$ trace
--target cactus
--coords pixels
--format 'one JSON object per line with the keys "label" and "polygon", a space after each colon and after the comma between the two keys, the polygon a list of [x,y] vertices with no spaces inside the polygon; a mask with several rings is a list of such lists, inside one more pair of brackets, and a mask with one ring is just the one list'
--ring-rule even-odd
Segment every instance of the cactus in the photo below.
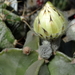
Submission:
{"label": "cactus", "polygon": [[17,15],[5,9],[2,9],[2,12],[5,16],[6,20],[8,23],[13,25],[15,23],[21,22],[21,18]]}
{"label": "cactus", "polygon": [[9,2],[8,1],[2,2],[0,0],[0,8],[4,8],[3,9],[7,7],[8,5],[9,7]]}
{"label": "cactus", "polygon": [[74,75],[75,73],[75,64],[73,64],[71,63],[72,59],[72,58],[69,57],[60,52],[56,52],[56,54],[54,58],[50,61],[49,60],[49,64],[48,65],[44,63],[44,62],[43,58],[42,60],[37,60],[38,54],[36,51],[31,51],[30,55],[25,55],[22,53],[22,49],[14,48],[9,48],[5,50],[4,49],[1,53],[0,51],[0,74],[3,75],[9,75],[7,74],[14,75],[56,75],[54,74],[59,75],[69,75],[67,74],[72,75]]}
{"label": "cactus", "polygon": [[59,0],[55,1],[57,0],[52,0],[52,2],[54,5],[55,6],[60,9],[62,10],[66,10],[69,6],[70,9],[70,2],[67,0]]}
{"label": "cactus", "polygon": [[[29,66],[34,62],[37,61],[37,53],[33,52],[28,56],[27,56],[23,54],[21,49],[17,49],[13,48],[14,49],[7,49],[5,52],[5,50],[0,53],[0,74],[3,75],[9,75],[7,74],[14,75],[24,75]],[[4,67],[4,65],[5,65],[5,66]]]}
{"label": "cactus", "polygon": [[[4,22],[6,23],[7,27],[9,27],[13,34],[16,39],[20,39],[20,38],[24,37],[25,33],[23,33],[27,30],[25,29],[24,28],[25,24],[22,22],[21,17],[13,13],[8,10],[4,9],[0,9],[0,17],[1,17]],[[3,15],[3,17],[2,17],[1,16]],[[17,36],[17,34],[18,34],[18,35]]]}
{"label": "cactus", "polygon": [[68,26],[66,33],[66,35],[69,41],[73,40],[74,42],[75,40],[75,19],[71,21]]}
{"label": "cactus", "polygon": [[48,66],[49,70],[51,74],[52,75],[74,75],[75,64],[73,64],[71,63],[72,59],[73,58],[70,58],[62,53],[60,52],[56,52],[56,57],[55,55],[54,59],[52,59]]}
{"label": "cactus", "polygon": [[[74,74],[75,66],[75,62],[72,63],[73,58],[71,58],[64,54],[58,51],[55,50],[59,49],[58,48],[60,43],[60,41],[59,37],[63,35],[63,34],[66,30],[66,26],[67,24],[65,19],[61,13],[57,10],[56,9],[50,2],[47,2],[45,6],[49,6],[49,8],[47,7],[48,10],[46,10],[46,15],[41,17],[41,14],[43,9],[40,12],[37,18],[35,20],[34,25],[35,23],[34,28],[35,32],[42,34],[44,39],[46,39],[46,41],[45,40],[42,42],[46,44],[43,44],[43,48],[41,47],[39,42],[40,42],[39,38],[33,31],[29,31],[27,34],[26,40],[24,46],[23,44],[23,49],[15,48],[14,49],[13,43],[15,39],[13,35],[12,34],[12,33],[8,27],[8,24],[13,25],[15,24],[16,25],[22,21],[23,21],[20,16],[16,15],[17,14],[12,13],[4,7],[5,8],[0,7],[0,47],[2,51],[0,53],[0,75],[74,75],[75,73]],[[50,21],[52,20],[53,22],[50,23],[52,23],[53,27],[49,29],[51,29],[51,32],[48,28],[46,23],[43,23],[45,21],[45,22],[48,21],[44,18],[42,18],[46,16]],[[45,57],[41,57],[43,58],[39,60],[38,58],[40,54],[39,52],[40,52],[42,53],[41,51],[42,51],[43,49],[43,54],[46,54],[42,56],[47,56]],[[38,31],[37,28],[39,26],[35,24],[39,23],[41,22],[43,22],[42,23],[39,33]],[[48,18],[49,15],[52,15],[52,19],[51,18],[51,17]],[[56,51],[56,52],[54,56],[53,53],[53,51],[54,51]],[[47,39],[51,39],[50,43]],[[26,52],[23,51],[24,47],[25,48]],[[38,18],[39,16],[40,21],[40,22],[39,22]],[[30,49],[30,52],[29,50],[27,51],[26,49]],[[46,62],[47,60],[48,61],[47,63],[49,64],[46,64]],[[55,39],[53,38],[59,38],[57,39],[53,40]],[[48,50],[53,50],[52,52]],[[45,24],[44,26],[43,28],[43,24]],[[48,12],[51,11],[51,13]],[[56,16],[57,18],[57,19],[55,18]],[[47,28],[45,28],[46,25]],[[58,35],[55,34],[59,33],[58,34]],[[40,45],[40,49],[39,49],[39,47]],[[19,31],[21,32],[20,29]],[[5,20],[4,18],[5,16]],[[56,31],[55,29],[56,27]],[[40,50],[42,50],[40,51],[38,51]],[[29,51],[29,53],[27,52]],[[46,9],[45,7],[44,8]],[[51,43],[53,44],[50,44]]]}
{"label": "cactus", "polygon": [[14,47],[13,42],[14,44],[15,39],[11,32],[9,28],[7,28],[6,24],[2,21],[0,19],[0,50],[5,48],[9,48],[7,47],[12,48]]}
{"label": "cactus", "polygon": [[[31,50],[37,50],[39,45],[39,37],[35,35],[35,33],[31,31],[30,30],[27,34],[26,42],[25,43],[23,47],[26,47],[27,46],[31,48]],[[31,43],[32,43],[32,44],[31,45]]]}

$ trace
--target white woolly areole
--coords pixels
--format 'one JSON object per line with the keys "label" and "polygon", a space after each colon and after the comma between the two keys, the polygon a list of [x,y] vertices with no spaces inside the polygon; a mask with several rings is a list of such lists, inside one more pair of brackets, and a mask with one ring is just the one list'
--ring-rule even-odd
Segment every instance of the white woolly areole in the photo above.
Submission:
{"label": "white woolly areole", "polygon": [[45,41],[42,43],[44,44],[39,47],[38,52],[41,58],[48,59],[49,59],[52,54],[52,50],[51,45],[49,42]]}

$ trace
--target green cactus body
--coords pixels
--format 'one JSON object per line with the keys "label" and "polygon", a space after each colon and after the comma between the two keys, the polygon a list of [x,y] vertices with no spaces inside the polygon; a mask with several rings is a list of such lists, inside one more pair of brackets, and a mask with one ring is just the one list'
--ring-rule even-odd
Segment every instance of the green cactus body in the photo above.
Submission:
{"label": "green cactus body", "polygon": [[9,11],[5,9],[3,9],[3,13],[5,16],[6,20],[9,24],[13,24],[16,23],[21,22],[21,18],[15,14],[14,14]]}
{"label": "green cactus body", "polygon": [[0,8],[6,8],[8,6],[4,3],[0,5]]}
{"label": "green cactus body", "polygon": [[52,3],[58,8],[62,10],[67,10],[65,9],[70,8],[70,5],[69,0],[52,0]]}
{"label": "green cactus body", "polygon": [[67,22],[66,20],[60,11],[59,11],[49,2],[47,2],[38,15],[35,19],[34,24],[34,31],[39,34],[42,38],[47,39],[45,38],[52,39],[57,38],[62,35],[65,31],[66,30]]}
{"label": "green cactus body", "polygon": [[10,30],[3,21],[0,20],[0,50],[4,49],[5,48],[14,48],[13,42],[14,44],[15,39]]}

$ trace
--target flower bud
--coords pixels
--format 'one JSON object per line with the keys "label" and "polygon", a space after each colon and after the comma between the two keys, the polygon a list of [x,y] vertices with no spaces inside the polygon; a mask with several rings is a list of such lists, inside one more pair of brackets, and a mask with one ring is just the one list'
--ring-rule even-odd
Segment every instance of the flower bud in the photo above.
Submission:
{"label": "flower bud", "polygon": [[39,34],[39,36],[43,38],[44,39],[53,39],[57,38],[62,35],[63,35],[63,34],[65,31],[67,27],[65,26],[67,26],[67,22],[62,13],[59,11],[48,1],[42,9],[38,15],[35,19],[34,24],[34,31]]}

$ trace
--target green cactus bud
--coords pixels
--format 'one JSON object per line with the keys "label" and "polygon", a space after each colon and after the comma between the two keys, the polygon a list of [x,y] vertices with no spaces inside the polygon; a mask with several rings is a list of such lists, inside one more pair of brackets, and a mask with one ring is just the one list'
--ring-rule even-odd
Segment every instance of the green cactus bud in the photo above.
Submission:
{"label": "green cactus bud", "polygon": [[38,15],[35,19],[34,24],[34,31],[39,34],[42,38],[47,39],[52,39],[57,38],[62,35],[65,31],[67,27],[65,26],[67,26],[67,22],[62,13],[59,11],[48,1],[42,9]]}

